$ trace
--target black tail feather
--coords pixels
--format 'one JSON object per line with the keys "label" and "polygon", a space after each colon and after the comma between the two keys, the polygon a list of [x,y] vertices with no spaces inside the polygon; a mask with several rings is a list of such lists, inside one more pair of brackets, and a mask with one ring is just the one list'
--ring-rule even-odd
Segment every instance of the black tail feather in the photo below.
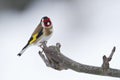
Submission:
{"label": "black tail feather", "polygon": [[27,47],[28,47],[29,43],[28,43],[23,47],[22,51],[23,50]]}

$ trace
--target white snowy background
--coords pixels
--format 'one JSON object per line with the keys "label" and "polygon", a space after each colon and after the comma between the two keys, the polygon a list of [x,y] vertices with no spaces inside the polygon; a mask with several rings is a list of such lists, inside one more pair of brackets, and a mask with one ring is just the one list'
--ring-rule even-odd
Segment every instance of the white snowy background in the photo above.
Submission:
{"label": "white snowy background", "polygon": [[41,2],[39,0],[28,6],[26,10],[22,12],[20,12],[9,10],[4,10],[0,12],[0,80],[97,80],[120,80],[119,78],[108,77],[104,76],[100,76],[82,73],[74,72],[76,71],[68,70],[58,71],[51,68],[47,67],[38,54],[39,48],[35,46],[31,47],[20,57],[16,56],[22,48],[27,42],[30,37],[31,34],[34,30],[40,21],[42,16],[49,16],[51,19],[53,23],[54,27],[54,33],[50,40],[49,39],[48,45],[55,45],[55,43],[60,42],[62,46],[61,48],[61,52],[68,57],[78,62],[85,64],[96,66],[101,66],[102,62],[102,57],[104,54],[108,56],[112,50],[113,46],[116,46],[117,48],[112,60],[110,63],[110,67],[113,68],[120,69],[120,0],[66,0],[62,0],[54,1],[44,0]]}

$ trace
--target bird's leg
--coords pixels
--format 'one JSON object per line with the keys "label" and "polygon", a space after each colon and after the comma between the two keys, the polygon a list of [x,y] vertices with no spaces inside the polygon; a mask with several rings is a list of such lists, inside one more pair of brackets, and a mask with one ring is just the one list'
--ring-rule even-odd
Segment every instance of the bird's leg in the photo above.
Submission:
{"label": "bird's leg", "polygon": [[43,49],[43,47],[42,42],[39,46],[41,46],[39,47]]}
{"label": "bird's leg", "polygon": [[48,66],[49,66],[48,62],[49,64],[48,60],[48,58],[47,60],[43,54],[42,54],[44,50],[44,48],[43,44],[45,43],[46,45],[47,41],[43,41],[45,42],[40,42],[40,43],[39,47],[43,50],[38,52],[40,53],[39,54],[43,60],[46,64]]}
{"label": "bird's leg", "polygon": [[47,41],[44,41],[45,44],[47,44]]}
{"label": "bird's leg", "polygon": [[42,53],[44,50],[44,44],[47,44],[47,41],[43,41],[45,42],[40,42],[40,46],[39,44],[40,48],[42,48]]}
{"label": "bird's leg", "polygon": [[42,54],[44,50],[43,45],[42,43],[39,45],[42,50],[41,52]]}
{"label": "bird's leg", "polygon": [[41,51],[39,51],[39,54],[43,61],[45,62],[46,66],[50,67],[51,65],[47,58],[46,58],[44,54],[43,55]]}
{"label": "bird's leg", "polygon": [[48,41],[42,41],[44,42],[40,42],[40,46],[43,50],[43,45],[48,43],[46,42]]}

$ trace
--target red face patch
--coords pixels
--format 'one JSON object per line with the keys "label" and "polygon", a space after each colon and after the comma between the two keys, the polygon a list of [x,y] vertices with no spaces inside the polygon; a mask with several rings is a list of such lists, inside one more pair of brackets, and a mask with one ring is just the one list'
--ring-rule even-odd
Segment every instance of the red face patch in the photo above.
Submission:
{"label": "red face patch", "polygon": [[47,27],[51,25],[51,21],[48,17],[47,19],[43,19],[45,20],[43,21],[46,28]]}

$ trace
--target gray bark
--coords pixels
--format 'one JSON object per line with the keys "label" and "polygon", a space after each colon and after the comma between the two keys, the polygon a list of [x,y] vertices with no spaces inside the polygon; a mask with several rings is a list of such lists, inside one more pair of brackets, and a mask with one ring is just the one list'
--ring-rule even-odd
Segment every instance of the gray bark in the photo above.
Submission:
{"label": "gray bark", "polygon": [[[60,47],[62,46],[58,43],[54,46],[51,46],[47,47],[46,43],[43,43],[43,50],[44,54],[41,52],[39,52],[40,57],[42,58],[46,65],[47,66],[53,68],[57,70],[64,70],[71,69],[77,72],[81,72],[91,74],[106,76],[116,77],[120,78],[120,70],[118,69],[114,69],[110,68],[109,69],[109,65],[108,65],[110,60],[107,59],[111,58],[113,57],[111,56],[108,58],[106,56],[106,59],[103,59],[103,61],[102,67],[99,67],[87,65],[79,63],[63,55],[60,51]],[[115,51],[115,47],[114,47],[110,55],[112,54],[112,56]],[[105,70],[103,70],[105,69],[103,68],[107,66],[108,66]],[[105,66],[103,67],[103,65]],[[108,61],[105,61],[106,60]]]}

